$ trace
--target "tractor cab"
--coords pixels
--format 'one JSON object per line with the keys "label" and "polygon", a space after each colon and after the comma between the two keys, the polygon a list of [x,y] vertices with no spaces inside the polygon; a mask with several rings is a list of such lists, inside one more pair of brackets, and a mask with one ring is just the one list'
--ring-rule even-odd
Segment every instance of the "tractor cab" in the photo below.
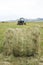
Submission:
{"label": "tractor cab", "polygon": [[24,23],[24,18],[20,18],[18,21],[18,25],[23,25]]}

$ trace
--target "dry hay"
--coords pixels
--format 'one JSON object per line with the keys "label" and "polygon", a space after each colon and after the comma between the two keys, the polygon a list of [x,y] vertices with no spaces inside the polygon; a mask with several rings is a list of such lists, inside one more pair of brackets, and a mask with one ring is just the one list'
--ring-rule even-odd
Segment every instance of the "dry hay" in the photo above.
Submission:
{"label": "dry hay", "polygon": [[18,65],[39,65],[39,63],[37,59],[31,58],[30,59],[26,57],[22,58],[20,57],[18,58],[19,57],[15,58],[15,61],[11,64]]}
{"label": "dry hay", "polygon": [[26,28],[20,29],[22,28],[17,28],[15,29],[8,29],[5,34],[5,37],[4,41],[3,50],[5,55],[11,55],[12,54],[17,57],[20,56],[26,56],[30,57],[31,56],[38,55],[39,53],[39,47],[40,33],[38,28],[27,29],[29,28],[24,29]]}
{"label": "dry hay", "polygon": [[[2,61],[1,60],[0,65],[39,65],[39,63],[38,59],[34,58],[24,57],[14,57],[14,60],[10,62],[11,61]],[[7,58],[7,60],[8,60],[8,59]]]}

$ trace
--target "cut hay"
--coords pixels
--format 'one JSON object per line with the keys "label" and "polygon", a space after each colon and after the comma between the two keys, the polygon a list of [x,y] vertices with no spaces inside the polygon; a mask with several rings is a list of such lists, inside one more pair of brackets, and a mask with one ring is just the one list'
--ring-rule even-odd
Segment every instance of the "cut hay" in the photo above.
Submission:
{"label": "cut hay", "polygon": [[26,58],[22,58],[18,57],[20,58],[15,58],[15,60],[13,62],[3,61],[0,62],[0,65],[39,65],[39,63],[37,59],[32,59]]}
{"label": "cut hay", "polygon": [[39,65],[39,63],[37,59],[31,58],[30,59],[25,57],[23,58],[20,57],[18,58],[19,57],[15,58],[15,61],[11,64],[18,65]]}
{"label": "cut hay", "polygon": [[38,55],[39,53],[39,46],[40,34],[38,33],[40,33],[38,29],[39,28],[36,28],[32,29],[34,28],[30,29],[26,28],[27,29],[23,28],[25,29],[17,28],[15,29],[8,29],[5,34],[4,44],[3,48],[4,46],[3,51],[4,49],[4,54],[7,55],[11,55],[12,54],[17,57],[20,56],[26,56],[30,57],[31,56]]}

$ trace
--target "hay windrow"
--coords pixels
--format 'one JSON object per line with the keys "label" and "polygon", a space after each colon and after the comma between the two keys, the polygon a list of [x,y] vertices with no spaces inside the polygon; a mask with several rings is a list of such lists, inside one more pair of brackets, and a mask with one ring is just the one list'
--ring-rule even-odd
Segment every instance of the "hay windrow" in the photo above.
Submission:
{"label": "hay windrow", "polygon": [[37,41],[41,39],[39,38],[40,36],[39,32],[40,33],[38,30],[38,28],[30,29],[26,28],[25,30],[25,28],[21,29],[22,28],[17,28],[15,29],[8,29],[5,34],[4,44],[3,48],[4,46],[3,50],[4,48],[4,54],[7,55],[13,54],[15,56],[32,56],[40,54],[38,53],[39,51],[39,41]]}

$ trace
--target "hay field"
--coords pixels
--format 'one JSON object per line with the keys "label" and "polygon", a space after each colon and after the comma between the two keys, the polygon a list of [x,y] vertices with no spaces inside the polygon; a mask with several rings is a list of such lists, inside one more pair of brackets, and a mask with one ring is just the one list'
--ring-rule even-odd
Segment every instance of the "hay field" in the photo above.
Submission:
{"label": "hay field", "polygon": [[[7,22],[6,23],[0,23],[0,59],[1,61],[6,60],[11,62],[13,61],[14,62],[14,60],[15,60],[15,63],[17,59],[16,60],[14,59],[14,57],[11,56],[11,57],[10,57],[9,58],[7,57],[7,59],[5,57],[3,57],[3,55],[1,55],[2,49],[3,48],[3,41],[4,41],[5,32],[8,28],[13,28],[14,29],[14,28],[31,28],[35,26],[39,26],[40,29],[40,39],[42,40],[40,41],[40,49],[41,49],[41,58],[43,57],[43,22],[29,22],[29,23],[26,23],[26,25],[21,25],[21,26],[17,25],[17,23],[11,22],[10,23],[7,23]],[[7,65],[13,65],[8,63]],[[25,59],[23,58],[24,62],[25,62]],[[43,60],[41,59],[43,63]],[[31,65],[34,65],[34,64],[31,64]],[[21,58],[19,60],[21,60]],[[31,61],[34,62],[34,61]],[[26,65],[26,64],[23,64]],[[13,60],[12,59],[13,58]],[[1,63],[3,65],[3,64]],[[8,60],[7,59],[8,59]],[[19,61],[18,61],[19,62]],[[19,64],[18,64],[19,65]],[[22,64],[21,64],[22,65]],[[27,64],[28,65],[28,64]]]}

